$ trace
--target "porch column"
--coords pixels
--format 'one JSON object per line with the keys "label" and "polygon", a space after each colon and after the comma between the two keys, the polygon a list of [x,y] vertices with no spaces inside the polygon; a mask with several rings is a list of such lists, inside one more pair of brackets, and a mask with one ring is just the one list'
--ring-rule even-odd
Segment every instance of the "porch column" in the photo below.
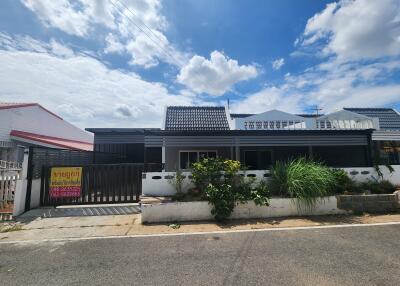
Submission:
{"label": "porch column", "polygon": [[312,146],[308,146],[308,151],[310,160],[311,159],[313,159],[313,151]]}
{"label": "porch column", "polygon": [[148,172],[147,157],[147,150],[146,145],[144,145],[143,154],[143,155],[144,171],[147,172]]}
{"label": "porch column", "polygon": [[239,141],[237,137],[235,137],[235,160],[240,161],[240,148],[239,144],[238,140]]}
{"label": "porch column", "polygon": [[162,167],[162,172],[165,172],[165,168],[166,156],[165,158],[166,154],[166,152],[165,141],[163,137],[162,152],[162,164],[161,169]]}
{"label": "porch column", "polygon": [[375,162],[374,163],[375,155],[377,160],[379,161],[375,163],[378,163],[379,165],[380,157],[380,152],[377,154],[373,153],[376,151],[373,149],[372,138],[372,133],[371,133],[369,134],[368,135],[368,144],[366,148],[366,160],[367,166],[373,167]]}

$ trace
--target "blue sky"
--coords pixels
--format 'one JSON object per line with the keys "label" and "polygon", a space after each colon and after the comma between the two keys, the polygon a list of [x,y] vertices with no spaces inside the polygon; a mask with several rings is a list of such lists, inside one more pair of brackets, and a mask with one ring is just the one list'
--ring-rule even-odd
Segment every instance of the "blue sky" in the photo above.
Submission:
{"label": "blue sky", "polygon": [[317,104],[326,113],[345,107],[389,106],[400,109],[400,0],[315,1],[311,0],[295,1],[288,0],[264,1],[224,0],[216,1],[160,0],[2,0],[0,6],[0,101],[27,102],[38,102],[80,127],[160,127],[165,105],[224,105],[229,98],[232,112],[252,113],[266,111],[273,108],[291,112],[309,112]]}

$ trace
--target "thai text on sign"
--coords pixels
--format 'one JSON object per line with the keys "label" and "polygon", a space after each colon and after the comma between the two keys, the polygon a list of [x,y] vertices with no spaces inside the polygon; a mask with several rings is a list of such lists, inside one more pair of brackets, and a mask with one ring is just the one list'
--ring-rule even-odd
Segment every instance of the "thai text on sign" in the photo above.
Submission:
{"label": "thai text on sign", "polygon": [[50,184],[49,187],[50,198],[67,198],[80,197],[81,193],[81,187],[82,167],[52,167],[51,170]]}

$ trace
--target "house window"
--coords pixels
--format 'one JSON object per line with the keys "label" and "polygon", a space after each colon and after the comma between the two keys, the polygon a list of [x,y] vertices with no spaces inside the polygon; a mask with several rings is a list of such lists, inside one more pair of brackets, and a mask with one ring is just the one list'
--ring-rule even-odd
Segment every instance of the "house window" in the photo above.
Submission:
{"label": "house window", "polygon": [[180,169],[190,169],[192,164],[199,161],[199,159],[204,158],[213,158],[217,157],[217,151],[199,150],[195,150],[197,151],[180,151],[179,158],[179,162]]}
{"label": "house window", "polygon": [[264,170],[269,169],[272,163],[272,152],[269,150],[245,150],[244,153],[244,163],[246,167],[250,170]]}
{"label": "house window", "polygon": [[400,163],[400,143],[399,143],[395,141],[381,141],[380,144],[380,160],[382,164],[392,164],[396,165]]}

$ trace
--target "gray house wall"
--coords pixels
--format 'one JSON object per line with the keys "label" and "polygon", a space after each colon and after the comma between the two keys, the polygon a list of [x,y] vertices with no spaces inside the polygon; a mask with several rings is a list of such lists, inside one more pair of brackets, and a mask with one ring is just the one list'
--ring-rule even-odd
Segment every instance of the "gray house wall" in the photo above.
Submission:
{"label": "gray house wall", "polygon": [[309,156],[320,160],[331,166],[340,167],[352,166],[357,167],[372,166],[371,153],[371,130],[319,131],[279,131],[263,132],[254,131],[248,132],[240,131],[202,132],[171,132],[156,130],[132,130],[115,130],[95,131],[95,152],[108,152],[122,154],[125,159],[124,162],[138,162],[157,163],[161,163],[163,146],[165,146],[165,171],[175,171],[179,166],[179,151],[189,151],[216,150],[219,157],[241,160],[244,164],[244,150],[271,150],[271,163],[301,156]]}
{"label": "gray house wall", "polygon": [[231,147],[188,147],[184,146],[186,147],[166,147],[166,157],[165,170],[168,171],[176,171],[179,167],[179,152],[182,151],[217,151],[218,158],[219,157],[230,159],[231,157]]}

